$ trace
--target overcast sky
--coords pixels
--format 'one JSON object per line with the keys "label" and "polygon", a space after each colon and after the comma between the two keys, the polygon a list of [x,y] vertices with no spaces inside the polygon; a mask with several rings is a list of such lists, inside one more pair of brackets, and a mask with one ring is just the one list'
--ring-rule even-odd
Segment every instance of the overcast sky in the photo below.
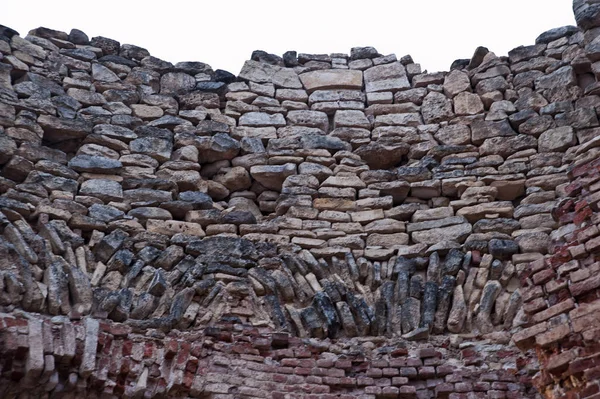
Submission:
{"label": "overcast sky", "polygon": [[200,61],[208,63],[215,69],[225,69],[237,75],[245,61],[257,49],[280,55],[289,50],[307,53],[349,53],[351,46],[373,46],[383,54],[395,53],[399,57],[408,54],[430,72],[447,70],[454,59],[470,58],[475,48],[483,44],[498,55],[504,55],[515,46],[532,44],[538,35],[551,28],[575,24],[570,0],[370,0],[358,2],[335,0],[234,0],[188,1],[172,0],[162,2],[129,0],[74,1],[54,0],[2,0],[0,23],[16,30],[24,37],[30,29],[42,26],[67,32],[72,28],[80,29],[91,37],[102,36],[147,48],[152,55],[174,63],[180,61]]}

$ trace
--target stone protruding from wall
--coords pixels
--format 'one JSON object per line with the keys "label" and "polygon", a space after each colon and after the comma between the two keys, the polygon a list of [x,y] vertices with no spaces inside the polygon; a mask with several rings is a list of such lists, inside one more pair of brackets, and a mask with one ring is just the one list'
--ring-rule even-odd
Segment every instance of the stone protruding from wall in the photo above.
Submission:
{"label": "stone protruding from wall", "polygon": [[[458,345],[465,339],[493,346],[507,357],[499,365],[493,356],[482,358],[479,368],[522,370],[522,386],[490,388],[498,398],[524,395],[535,362],[516,358],[512,338],[524,349],[535,348],[539,354],[560,349],[570,333],[537,346],[537,312],[563,302],[571,283],[555,281],[553,272],[530,274],[535,265],[549,265],[565,227],[555,213],[574,194],[572,168],[597,156],[600,130],[594,19],[595,4],[573,4],[580,27],[562,27],[541,34],[533,45],[518,47],[502,58],[480,46],[470,60],[456,60],[448,72],[427,73],[409,56],[381,55],[372,47],[353,48],[349,54],[272,54],[256,50],[237,76],[199,62],[170,63],[152,56],[145,49],[103,37],[89,38],[78,29],[67,33],[44,28],[34,29],[23,39],[12,29],[0,26],[0,310],[35,321],[5,325],[3,337],[26,367],[6,359],[0,372],[10,392],[32,388],[28,382],[43,369],[57,383],[45,392],[87,392],[91,395],[120,384],[117,395],[137,389],[138,377],[155,387],[171,379],[164,356],[148,362],[149,371],[125,369],[111,373],[90,351],[95,325],[118,325],[126,337],[203,334],[224,323],[235,329],[257,329],[271,337],[282,333],[315,345],[368,343],[371,349],[415,345]],[[456,384],[437,395],[455,398],[488,395],[447,375],[431,374],[394,385],[394,370],[363,393],[368,397],[394,397],[402,392],[382,387],[410,385],[410,397],[429,398],[436,393],[429,384]],[[38,351],[48,316],[53,324],[72,325],[82,318],[85,327],[67,354]],[[538,385],[547,396],[550,389],[544,356]],[[237,398],[231,389],[198,394],[213,398]],[[577,268],[591,267],[597,249],[591,248]],[[575,295],[568,310],[579,309],[580,299]],[[595,192],[594,181],[580,183]],[[71,336],[57,326],[63,340]],[[529,286],[541,286],[532,297]]]}

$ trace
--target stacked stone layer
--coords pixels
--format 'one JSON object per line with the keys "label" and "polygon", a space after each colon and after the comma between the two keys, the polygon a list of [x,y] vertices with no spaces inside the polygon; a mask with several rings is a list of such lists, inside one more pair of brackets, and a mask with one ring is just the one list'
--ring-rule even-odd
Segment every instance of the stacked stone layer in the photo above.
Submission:
{"label": "stacked stone layer", "polygon": [[[199,62],[170,63],[151,56],[145,49],[102,37],[88,38],[82,31],[61,32],[39,27],[23,38],[10,28],[0,27],[0,306],[2,311],[55,316],[60,325],[67,318],[123,323],[136,332],[202,331],[222,323],[288,333],[300,338],[333,339],[351,343],[354,336],[419,341],[452,335],[453,342],[475,337],[506,347],[512,363],[511,337],[526,350],[541,332],[539,312],[560,302],[561,313],[580,308],[577,297],[566,306],[561,292],[576,283],[556,280],[552,270],[543,270],[565,230],[556,214],[569,195],[577,194],[568,166],[597,158],[599,140],[596,29],[595,5],[575,3],[574,8],[580,27],[562,27],[541,34],[533,45],[516,48],[503,58],[479,47],[470,60],[456,60],[450,72],[426,73],[409,56],[381,55],[373,47],[353,48],[350,54],[285,54],[281,57],[256,50],[237,77]],[[581,242],[587,258],[571,267],[594,275],[595,246]],[[88,383],[69,384],[59,372],[60,383],[49,390],[86,391]],[[417,386],[413,394],[424,398],[436,396],[435,390]],[[372,389],[365,394],[389,398],[401,392]],[[117,395],[131,392],[137,374],[132,374]],[[29,381],[13,370],[11,379],[26,388]],[[579,185],[597,191],[591,175]],[[484,364],[494,370],[502,366],[489,357]],[[20,360],[32,344],[20,343]],[[598,228],[589,227],[585,236],[593,240]],[[462,395],[455,387],[440,395]],[[592,220],[597,211],[586,196]],[[523,291],[522,284],[543,288]],[[14,369],[9,361],[2,378]],[[15,340],[13,329],[3,336]],[[527,392],[526,383],[514,391]]]}

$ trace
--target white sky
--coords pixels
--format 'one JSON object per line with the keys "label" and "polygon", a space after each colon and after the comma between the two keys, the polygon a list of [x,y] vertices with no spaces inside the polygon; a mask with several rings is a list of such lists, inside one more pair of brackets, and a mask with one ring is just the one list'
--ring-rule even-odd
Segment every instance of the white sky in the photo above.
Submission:
{"label": "white sky", "polygon": [[470,58],[476,46],[483,45],[500,56],[516,46],[533,44],[538,35],[551,28],[575,24],[570,0],[369,0],[360,2],[337,0],[186,0],[153,1],[125,0],[76,1],[70,0],[0,0],[0,23],[16,30],[24,37],[30,29],[42,26],[67,32],[72,28],[80,29],[90,36],[103,36],[148,49],[152,55],[174,63],[180,61],[201,61],[209,64],[215,69],[225,69],[237,75],[245,61],[257,49],[280,55],[289,50],[306,53],[349,53],[352,46],[373,46],[382,54],[394,53],[399,57],[408,54],[430,72],[448,70],[453,60],[460,58]]}

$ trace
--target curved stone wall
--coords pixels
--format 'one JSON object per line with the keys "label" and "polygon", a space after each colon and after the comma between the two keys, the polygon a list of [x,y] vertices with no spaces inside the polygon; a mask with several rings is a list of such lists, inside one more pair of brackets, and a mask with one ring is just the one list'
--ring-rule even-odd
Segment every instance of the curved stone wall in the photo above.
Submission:
{"label": "curved stone wall", "polygon": [[[229,397],[534,397],[530,379],[538,367],[534,347],[542,369],[534,383],[547,398],[575,387],[581,398],[593,396],[593,371],[579,383],[558,383],[549,376],[573,359],[593,357],[584,341],[576,352],[566,339],[576,330],[564,328],[565,312],[576,312],[582,302],[594,303],[597,221],[597,171],[577,181],[579,164],[596,171],[599,123],[595,47],[595,3],[573,4],[579,27],[562,27],[541,34],[534,45],[515,48],[504,58],[479,47],[471,59],[454,61],[450,72],[427,73],[408,56],[381,55],[373,47],[353,48],[349,54],[271,54],[256,50],[237,76],[199,62],[170,63],[151,56],[146,49],[73,30],[69,34],[39,27],[23,38],[7,27],[0,28],[0,252],[0,328],[4,359],[0,361],[5,397],[25,391],[38,395]],[[574,244],[564,236],[584,222],[585,237]],[[547,359],[564,346],[561,367],[548,366]],[[557,255],[565,243],[576,248],[571,260]],[[572,205],[582,216],[564,217]],[[565,375],[564,379],[580,378],[582,372]],[[261,370],[264,378],[255,377],[249,370]],[[571,198],[580,194],[586,205]],[[556,274],[548,265],[566,270]]]}

